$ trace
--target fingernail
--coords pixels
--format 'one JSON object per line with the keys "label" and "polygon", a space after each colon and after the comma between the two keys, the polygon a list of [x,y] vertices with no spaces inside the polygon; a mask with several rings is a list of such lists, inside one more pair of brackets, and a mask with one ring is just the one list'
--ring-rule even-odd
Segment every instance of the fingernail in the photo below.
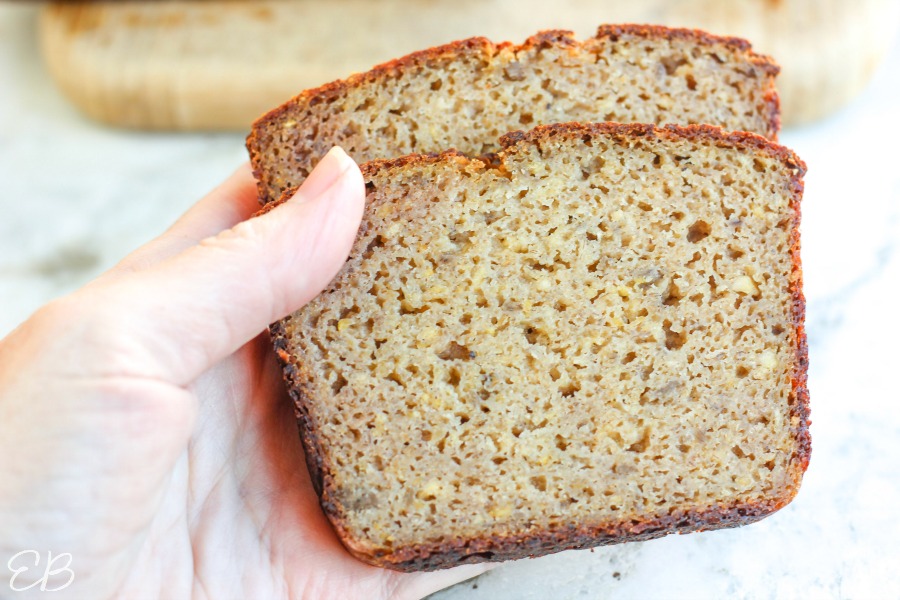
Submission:
{"label": "fingernail", "polygon": [[349,169],[355,166],[355,162],[339,147],[335,146],[321,159],[294,196],[290,201],[303,201],[318,197],[334,184]]}

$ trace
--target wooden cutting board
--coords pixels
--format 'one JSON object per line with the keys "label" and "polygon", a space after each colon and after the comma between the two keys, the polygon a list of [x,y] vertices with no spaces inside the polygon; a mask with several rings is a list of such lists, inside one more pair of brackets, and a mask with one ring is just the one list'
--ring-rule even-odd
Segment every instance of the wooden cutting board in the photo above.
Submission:
{"label": "wooden cutting board", "polygon": [[600,23],[640,22],[704,28],[714,33],[748,38],[756,50],[773,55],[784,69],[778,81],[786,124],[816,119],[846,104],[862,89],[888,47],[900,22],[900,3],[895,0],[671,0],[437,0],[268,0],[112,1],[58,2],[45,7],[40,24],[41,45],[48,69],[66,95],[88,115],[107,124],[146,129],[211,130],[247,130],[253,119],[301,91],[416,50],[475,35],[519,42],[541,29],[567,29],[587,38]]}

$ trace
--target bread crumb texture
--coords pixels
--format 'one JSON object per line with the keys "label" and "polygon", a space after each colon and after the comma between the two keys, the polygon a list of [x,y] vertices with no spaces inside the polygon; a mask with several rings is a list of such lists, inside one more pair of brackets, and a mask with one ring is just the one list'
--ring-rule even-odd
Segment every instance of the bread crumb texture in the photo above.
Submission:
{"label": "bread crumb texture", "polygon": [[412,153],[432,153],[454,148],[471,157],[498,151],[497,138],[510,131],[552,123],[574,121],[593,122],[707,124],[757,133],[775,140],[779,126],[778,101],[773,81],[778,68],[768,59],[753,53],[746,42],[683,30],[638,26],[602,27],[597,37],[579,42],[568,32],[543,32],[516,46],[476,38],[414,54],[365,73],[304,93],[256,122],[249,144],[263,202],[276,200],[285,189],[299,184],[333,144],[341,146],[360,162]]}
{"label": "bread crumb texture", "polygon": [[314,433],[323,471],[324,505],[357,552],[385,554],[409,545],[441,545],[474,538],[522,536],[577,525],[644,521],[667,515],[755,505],[777,509],[793,497],[808,457],[804,400],[805,362],[802,325],[795,320],[799,273],[794,250],[802,163],[786,150],[749,137],[751,145],[730,142],[720,133],[643,129],[638,137],[624,127],[563,125],[512,142],[493,167],[453,154],[405,159],[367,166],[368,198],[364,224],[349,261],[328,290],[281,324],[304,391],[297,397]]}

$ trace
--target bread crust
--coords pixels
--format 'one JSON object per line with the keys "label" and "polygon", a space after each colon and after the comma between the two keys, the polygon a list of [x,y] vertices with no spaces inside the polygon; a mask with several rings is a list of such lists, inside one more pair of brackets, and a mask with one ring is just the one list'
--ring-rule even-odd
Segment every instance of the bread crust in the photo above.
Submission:
{"label": "bread crust", "polygon": [[[483,37],[474,37],[423,50],[377,65],[367,72],[355,74],[345,79],[337,80],[303,92],[256,120],[246,141],[261,204],[274,199],[267,196],[268,180],[261,158],[265,151],[262,138],[269,124],[274,123],[297,108],[333,101],[352,88],[396,77],[407,71],[427,65],[433,66],[452,61],[466,55],[482,55],[487,62],[502,50],[509,48],[515,53],[552,47],[571,48],[586,45],[576,39],[573,32],[565,30],[548,30],[537,33],[518,45],[509,42],[495,43]],[[781,69],[770,57],[753,52],[750,42],[740,38],[717,36],[698,29],[676,28],[648,25],[601,25],[593,39],[615,41],[625,35],[649,39],[683,39],[710,45],[720,45],[745,55],[750,62],[769,76],[764,97],[768,115],[768,138],[776,141],[781,122],[779,97],[773,80]]]}
{"label": "bread crust", "polygon": [[[566,550],[653,539],[673,533],[684,533],[741,526],[760,520],[787,505],[794,498],[809,462],[811,450],[807,370],[808,362],[799,232],[805,163],[790,150],[755,134],[742,132],[728,133],[720,128],[706,125],[656,127],[652,125],[603,123],[564,123],[541,126],[527,132],[513,132],[500,139],[503,149],[488,161],[466,157],[455,151],[429,155],[414,154],[393,159],[371,161],[360,166],[367,182],[379,173],[421,164],[450,161],[478,169],[504,169],[507,156],[517,152],[517,148],[561,137],[576,138],[603,136],[621,140],[647,139],[702,140],[717,145],[764,153],[781,161],[791,172],[791,270],[790,285],[795,355],[791,378],[792,392],[790,398],[791,432],[795,445],[790,464],[792,485],[782,496],[751,502],[721,505],[694,511],[688,510],[646,518],[586,524],[561,523],[550,529],[528,531],[508,536],[497,535],[406,546],[389,551],[369,547],[353,539],[349,531],[330,471],[329,458],[318,435],[313,406],[312,376],[300,357],[289,354],[288,333],[284,320],[270,325],[270,332],[295,409],[308,467],[322,507],[343,543],[354,556],[370,564],[407,572],[442,569],[462,564],[516,559]],[[278,203],[290,197],[294,190],[287,190]]]}

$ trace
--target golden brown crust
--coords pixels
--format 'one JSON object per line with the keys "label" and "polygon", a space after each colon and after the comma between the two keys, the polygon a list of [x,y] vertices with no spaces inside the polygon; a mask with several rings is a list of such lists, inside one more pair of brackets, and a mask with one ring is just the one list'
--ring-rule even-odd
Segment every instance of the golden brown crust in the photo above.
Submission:
{"label": "golden brown crust", "polygon": [[792,314],[794,326],[795,362],[792,374],[791,429],[795,444],[791,462],[792,484],[781,497],[656,515],[650,518],[598,523],[561,523],[552,529],[529,531],[510,536],[489,536],[407,546],[388,551],[355,546],[347,530],[343,508],[338,501],[328,457],[319,440],[313,412],[314,396],[310,387],[310,375],[299,357],[290,355],[285,322],[274,323],[270,328],[277,355],[283,366],[285,379],[295,406],[308,466],[323,509],[350,552],[365,562],[402,571],[434,570],[467,563],[516,559],[565,550],[652,539],[673,533],[683,533],[739,526],[757,521],[787,505],[794,497],[809,461],[811,449],[809,431],[809,397],[806,383],[808,358],[804,324],[805,302],[803,295],[799,237],[800,207],[806,165],[790,150],[751,133],[727,133],[720,128],[704,125],[655,127],[651,125],[602,123],[596,124],[566,123],[538,127],[528,132],[514,132],[501,138],[503,150],[493,157],[492,164],[451,151],[435,155],[411,155],[388,160],[371,161],[360,166],[367,182],[380,173],[423,164],[452,161],[479,169],[502,168],[507,157],[523,145],[536,144],[557,137],[610,136],[619,140],[642,138],[702,140],[721,145],[765,153],[780,160],[792,173],[791,274]]}
{"label": "golden brown crust", "polygon": [[[426,66],[435,67],[471,54],[480,55],[487,61],[504,49],[509,48],[514,52],[553,47],[573,47],[583,44],[574,37],[573,32],[564,30],[548,30],[537,33],[518,46],[508,42],[494,43],[484,37],[475,37],[423,50],[377,65],[369,71],[352,75],[346,79],[333,81],[316,88],[306,90],[282,105],[263,115],[255,121],[246,141],[261,203],[269,201],[267,190],[267,175],[262,168],[263,140],[268,125],[276,122],[299,107],[332,102],[353,88],[399,76],[405,72]],[[601,25],[593,39],[616,41],[619,36],[626,35],[651,39],[683,39],[711,45],[717,44],[747,55],[749,61],[769,76],[765,97],[769,124],[767,136],[776,141],[781,122],[779,98],[773,81],[780,69],[770,57],[753,52],[750,42],[739,38],[718,36],[699,30],[647,25]]]}

